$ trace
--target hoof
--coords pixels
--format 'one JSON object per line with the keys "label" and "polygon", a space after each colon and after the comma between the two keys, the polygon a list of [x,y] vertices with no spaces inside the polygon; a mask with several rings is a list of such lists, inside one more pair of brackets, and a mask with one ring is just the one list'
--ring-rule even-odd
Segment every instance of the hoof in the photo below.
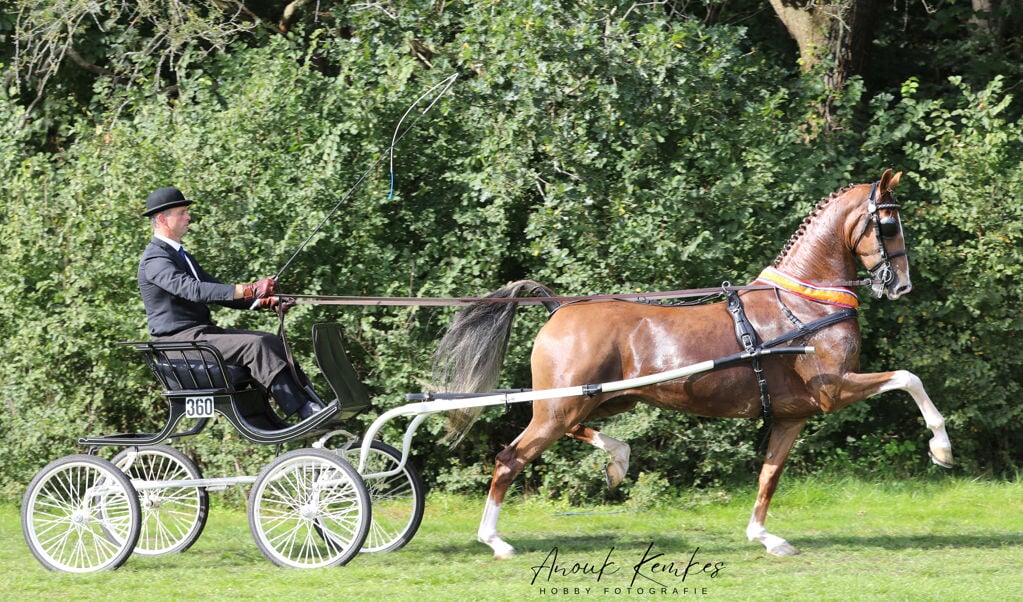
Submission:
{"label": "hoof", "polygon": [[951,449],[947,448],[932,448],[929,455],[933,463],[944,468],[952,468],[954,465]]}
{"label": "hoof", "polygon": [[607,486],[610,490],[614,490],[624,480],[625,474],[622,470],[621,466],[618,463],[614,462],[605,465],[604,470],[605,479]]}
{"label": "hoof", "polygon": [[787,542],[783,542],[768,550],[769,554],[782,557],[799,555],[800,554],[799,550]]}
{"label": "hoof", "polygon": [[494,553],[493,557],[498,560],[511,559],[515,554],[515,549],[509,544],[499,538],[479,539],[479,541],[491,547]]}

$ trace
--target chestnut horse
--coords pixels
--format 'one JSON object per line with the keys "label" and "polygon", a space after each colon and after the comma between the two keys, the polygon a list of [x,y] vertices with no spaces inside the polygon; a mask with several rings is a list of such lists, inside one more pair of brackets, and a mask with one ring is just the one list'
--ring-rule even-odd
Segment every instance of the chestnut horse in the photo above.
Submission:
{"label": "chestnut horse", "polygon": [[[892,390],[904,390],[912,396],[933,436],[929,443],[932,461],[945,467],[952,465],[952,453],[943,418],[914,374],[904,370],[875,373],[859,373],[861,336],[856,316],[857,296],[848,288],[857,274],[857,258],[868,270],[874,296],[896,299],[912,290],[899,209],[892,192],[902,175],[887,169],[877,183],[849,186],[820,201],[769,268],[763,271],[753,287],[736,287],[755,341],[783,342],[816,347],[816,354],[762,357],[763,396],[751,362],[741,362],[689,377],[628,390],[534,401],[532,419],[523,432],[499,453],[478,535],[500,559],[514,555],[514,548],[499,537],[497,523],[507,489],[519,472],[564,434],[607,451],[611,457],[605,473],[611,487],[620,483],[628,468],[629,446],[582,423],[631,410],[638,402],[708,417],[757,418],[768,408],[771,427],[757,495],[745,534],[775,555],[796,555],[799,550],[764,528],[768,509],[789,452],[809,417],[821,412],[833,413],[863,399]],[[531,357],[533,391],[638,377],[743,352],[736,324],[725,302],[676,307],[618,300],[559,303],[554,299],[547,301],[549,309],[557,308],[537,335]],[[484,391],[494,387],[503,361],[516,303],[483,302],[471,305],[459,313],[440,342],[435,359],[442,391]],[[490,297],[514,298],[528,286],[530,294],[554,297],[549,289],[529,280],[514,283]],[[463,410],[455,431],[463,434],[480,410]]]}

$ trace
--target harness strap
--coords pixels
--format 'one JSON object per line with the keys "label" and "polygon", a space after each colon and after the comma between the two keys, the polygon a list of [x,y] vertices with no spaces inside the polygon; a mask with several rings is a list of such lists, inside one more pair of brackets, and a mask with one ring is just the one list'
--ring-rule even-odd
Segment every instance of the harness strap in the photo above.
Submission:
{"label": "harness strap", "polygon": [[[721,295],[721,287],[708,288],[632,293],[542,297],[451,297],[447,298],[336,296],[288,293],[284,295],[295,299],[298,305],[336,305],[383,306],[466,306],[478,303],[506,303],[526,305],[540,305],[552,302],[564,304],[582,301],[622,301],[649,302],[666,299],[699,298]],[[870,279],[855,280],[829,283],[818,285],[825,287],[857,287],[872,284]],[[741,291],[766,290],[775,289],[779,285],[772,283],[755,285],[733,286],[732,290]]]}
{"label": "harness strap", "polygon": [[281,309],[277,309],[277,313],[279,321],[278,335],[282,342],[285,353],[285,359],[292,377],[294,381],[308,390],[311,388],[307,380],[303,378],[299,371],[288,341],[285,328],[285,312]]}
{"label": "harness strap", "polygon": [[763,427],[766,436],[762,443],[766,443],[766,437],[770,433],[772,422],[772,409],[769,391],[760,356],[756,352],[764,346],[758,345],[759,339],[752,324],[745,313],[743,304],[737,292],[729,286],[727,282],[722,286],[727,300],[727,309],[735,324],[735,330],[737,338],[747,353],[752,354],[751,363],[759,388],[762,413]]}
{"label": "harness strap", "polygon": [[746,314],[738,290],[731,288],[727,282],[722,285],[727,302],[727,309],[734,322],[736,337],[746,352],[752,356],[750,360],[759,388],[763,423],[760,450],[766,449],[773,421],[773,411],[768,386],[759,351],[772,348],[792,341],[798,338],[811,335],[840,322],[856,318],[858,314],[857,308],[847,308],[807,323],[800,321],[785,305],[777,294],[783,312],[797,328],[762,344]]}
{"label": "harness strap", "polygon": [[798,329],[802,329],[805,325],[789,308],[784,302],[781,296],[781,288],[775,290],[776,298],[783,313],[790,322]]}
{"label": "harness strap", "polygon": [[767,267],[757,276],[757,282],[769,284],[777,288],[783,289],[798,296],[821,303],[847,307],[858,307],[859,303],[856,293],[844,287],[825,286],[803,281],[787,274],[773,267]]}
{"label": "harness strap", "polygon": [[744,348],[747,353],[754,351],[757,347],[758,339],[757,335],[753,326],[746,316],[742,302],[738,294],[734,289],[727,287],[727,282],[724,290],[727,301],[727,308],[735,324],[735,332],[737,338]]}
{"label": "harness strap", "polygon": [[852,247],[853,252],[855,253],[861,241],[875,221],[872,219],[876,214],[877,208],[876,199],[877,189],[879,182],[873,182],[871,186],[868,198],[868,203],[867,218],[861,231]]}
{"label": "harness strap", "polygon": [[833,325],[849,319],[855,319],[858,314],[858,309],[848,308],[842,310],[810,322],[801,326],[794,330],[773,339],[763,344],[762,348],[770,348],[790,342],[802,336],[808,336]]}

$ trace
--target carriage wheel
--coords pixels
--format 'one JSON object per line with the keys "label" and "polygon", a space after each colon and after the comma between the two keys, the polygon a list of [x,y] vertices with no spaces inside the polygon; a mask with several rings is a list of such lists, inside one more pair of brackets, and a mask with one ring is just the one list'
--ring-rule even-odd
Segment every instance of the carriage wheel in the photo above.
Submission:
{"label": "carriage wheel", "polygon": [[[419,473],[411,463],[406,463],[401,472],[391,476],[364,480],[372,501],[372,526],[361,551],[367,553],[395,551],[406,545],[413,537],[421,524],[425,502],[425,487]],[[401,454],[396,448],[379,441],[373,441],[367,459],[366,474],[390,471],[399,466]],[[358,462],[362,441],[355,441],[342,452],[345,458],[354,465]]]}
{"label": "carriage wheel", "polygon": [[29,548],[38,561],[50,570],[79,573],[115,569],[122,565],[132,552],[141,530],[141,510],[136,493],[129,479],[109,461],[91,455],[77,454],[55,460],[42,469],[32,480],[24,497],[21,512],[23,533]]}
{"label": "carriage wheel", "polygon": [[205,487],[187,486],[171,486],[156,488],[145,488],[145,482],[195,480],[203,478],[200,469],[188,456],[176,449],[163,445],[136,449],[125,449],[113,457],[112,462],[131,479],[137,490],[142,513],[141,533],[134,549],[134,553],[145,556],[156,556],[186,551],[199,537],[205,526],[209,509],[209,497]]}
{"label": "carriage wheel", "polygon": [[371,503],[367,489],[355,468],[336,454],[318,449],[299,449],[284,454],[265,467],[254,483],[250,496],[248,513],[251,532],[261,552],[272,562],[280,566],[296,568],[311,568],[343,565],[358,553],[369,531],[371,519]]}

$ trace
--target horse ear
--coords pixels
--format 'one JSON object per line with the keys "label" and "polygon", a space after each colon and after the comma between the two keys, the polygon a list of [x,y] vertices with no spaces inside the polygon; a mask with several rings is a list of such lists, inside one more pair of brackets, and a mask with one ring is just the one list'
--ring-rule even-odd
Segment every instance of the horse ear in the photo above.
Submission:
{"label": "horse ear", "polygon": [[894,189],[898,184],[900,180],[901,176],[903,172],[900,171],[895,173],[892,177],[888,189],[889,191]]}
{"label": "horse ear", "polygon": [[896,187],[903,172],[898,172],[892,175],[892,169],[888,167],[881,176],[878,186],[882,193],[890,191]]}
{"label": "horse ear", "polygon": [[878,188],[882,193],[888,191],[888,184],[892,173],[892,169],[888,167],[883,173],[879,180],[878,184]]}

